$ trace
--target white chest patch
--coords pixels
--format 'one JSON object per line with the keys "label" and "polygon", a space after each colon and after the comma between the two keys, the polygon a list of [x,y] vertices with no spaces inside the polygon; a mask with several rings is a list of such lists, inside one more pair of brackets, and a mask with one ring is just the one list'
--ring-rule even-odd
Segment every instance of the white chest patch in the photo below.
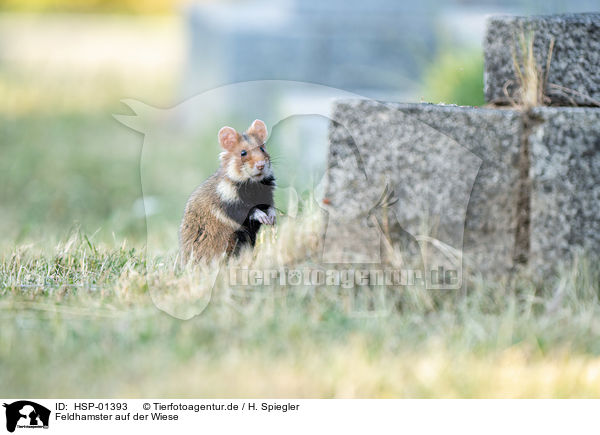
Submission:
{"label": "white chest patch", "polygon": [[232,185],[232,183],[227,180],[220,180],[216,187],[217,192],[223,201],[228,202],[235,202],[239,200],[237,189]]}

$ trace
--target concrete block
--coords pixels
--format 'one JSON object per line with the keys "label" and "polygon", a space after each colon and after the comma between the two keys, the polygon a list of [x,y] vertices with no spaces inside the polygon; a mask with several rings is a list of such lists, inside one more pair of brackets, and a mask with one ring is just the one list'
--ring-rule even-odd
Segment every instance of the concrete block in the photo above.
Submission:
{"label": "concrete block", "polygon": [[554,270],[557,265],[568,263],[573,257],[573,253],[586,251],[594,255],[600,255],[600,109],[588,108],[565,108],[541,107],[533,110],[531,114],[536,122],[527,136],[530,153],[531,205],[531,250],[529,262],[532,268],[544,273]]}
{"label": "concrete block", "polygon": [[402,234],[419,242],[427,270],[438,266],[427,258],[435,250],[463,252],[465,265],[485,274],[498,275],[512,269],[515,244],[521,129],[520,113],[512,110],[489,109],[423,104],[393,104],[362,100],[336,102],[332,115],[333,121],[330,133],[329,172],[326,194],[334,220],[339,225],[347,225],[351,222],[362,221],[361,228],[365,228],[364,219],[378,202],[386,185],[390,186],[399,200],[392,208],[394,216],[387,223],[393,234]]}

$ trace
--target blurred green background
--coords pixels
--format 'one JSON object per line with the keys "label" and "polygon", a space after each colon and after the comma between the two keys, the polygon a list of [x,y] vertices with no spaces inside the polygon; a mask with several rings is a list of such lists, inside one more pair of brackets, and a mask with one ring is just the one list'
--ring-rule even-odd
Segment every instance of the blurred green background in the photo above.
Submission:
{"label": "blurred green background", "polygon": [[423,77],[423,99],[429,102],[475,106],[485,105],[483,90],[483,54],[481,50],[476,48],[463,48],[456,50],[451,47],[448,47],[439,51],[427,68]]}
{"label": "blurred green background", "polygon": [[[117,122],[111,114],[129,112],[119,101],[126,97],[135,97],[159,107],[173,105],[181,69],[183,38],[180,18],[174,14],[161,16],[115,15],[58,15],[1,13],[0,21],[0,242],[5,249],[20,243],[53,243],[58,239],[64,239],[74,226],[80,226],[88,234],[98,233],[98,237],[104,240],[127,238],[143,242],[145,226],[139,166],[142,136]],[[46,2],[32,2],[35,9]]]}

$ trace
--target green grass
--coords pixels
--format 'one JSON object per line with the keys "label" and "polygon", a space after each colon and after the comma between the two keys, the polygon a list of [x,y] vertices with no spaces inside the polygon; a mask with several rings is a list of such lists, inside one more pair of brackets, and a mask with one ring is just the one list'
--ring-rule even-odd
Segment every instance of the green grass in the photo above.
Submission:
{"label": "green grass", "polygon": [[[120,397],[167,396],[190,397],[260,396],[268,397],[600,397],[599,265],[582,259],[560,275],[541,284],[520,274],[509,285],[469,281],[464,296],[454,292],[432,292],[417,288],[384,288],[389,315],[372,318],[357,310],[355,289],[260,286],[252,288],[230,288],[222,275],[217,281],[210,304],[198,317],[181,321],[157,309],[152,299],[168,290],[175,305],[189,306],[190,274],[164,265],[166,258],[147,258],[144,252],[124,244],[118,247],[92,243],[87,236],[77,232],[46,254],[26,246],[5,254],[0,265],[0,314],[4,323],[0,331],[0,385],[14,397]],[[291,231],[290,223],[283,222],[276,235],[263,234],[254,253],[233,261],[237,266],[268,267],[274,257],[285,258],[286,264],[301,267],[312,263],[319,240],[309,236],[318,226],[318,220],[304,218],[299,231]]]}

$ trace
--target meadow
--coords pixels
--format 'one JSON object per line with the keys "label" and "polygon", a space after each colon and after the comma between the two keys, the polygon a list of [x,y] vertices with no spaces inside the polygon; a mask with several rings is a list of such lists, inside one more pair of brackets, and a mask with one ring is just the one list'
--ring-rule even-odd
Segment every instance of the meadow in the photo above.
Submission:
{"label": "meadow", "polygon": [[[281,286],[230,287],[219,277],[208,306],[200,315],[184,321],[160,311],[153,302],[151,292],[166,291],[178,305],[188,305],[189,275],[162,267],[142,251],[124,243],[120,246],[91,243],[82,233],[74,233],[67,241],[42,254],[30,247],[19,247],[3,255],[0,267],[2,327],[0,331],[1,389],[15,397],[460,397],[596,397],[600,394],[599,277],[597,265],[582,259],[554,279],[539,284],[522,273],[503,283],[483,282],[471,276],[463,294],[450,291],[431,292],[420,288],[382,288],[387,313],[372,316],[356,290],[322,286],[297,288]],[[274,239],[263,235],[254,253],[233,261],[252,266],[265,266],[273,249],[297,255],[286,264],[305,265],[309,261],[310,243],[298,257],[297,233],[284,223]],[[308,232],[314,225],[303,226]]]}
{"label": "meadow", "polygon": [[[467,274],[463,291],[428,291],[418,287],[376,289],[385,309],[375,315],[369,311],[369,295],[355,289],[321,286],[296,288],[277,285],[234,288],[218,277],[206,310],[187,321],[161,311],[154,302],[157,294],[168,294],[176,308],[186,308],[197,271],[174,267],[176,246],[163,246],[163,252],[148,252],[140,173],[141,136],[116,122],[110,115],[127,111],[118,100],[133,96],[162,108],[177,103],[177,75],[182,61],[176,54],[158,68],[138,69],[133,74],[129,65],[114,66],[109,54],[104,63],[77,67],[60,64],[39,52],[22,49],[22,55],[0,61],[0,392],[9,397],[576,397],[600,397],[600,267],[584,255],[555,274],[540,280],[523,270],[497,281],[484,280],[476,274]],[[287,266],[301,268],[318,262],[321,216],[316,208],[306,207],[295,220],[282,215],[276,230],[263,230],[255,251],[233,261],[229,266],[271,267],[283,261]],[[123,59],[143,45],[155,46],[152,37],[164,42],[164,53],[175,53],[181,37],[175,17],[110,22]],[[40,24],[34,16],[3,16],[0,31],[4,43],[33,48],[60,27],[60,19]],[[108,24],[89,17],[84,25],[91,32]]]}

